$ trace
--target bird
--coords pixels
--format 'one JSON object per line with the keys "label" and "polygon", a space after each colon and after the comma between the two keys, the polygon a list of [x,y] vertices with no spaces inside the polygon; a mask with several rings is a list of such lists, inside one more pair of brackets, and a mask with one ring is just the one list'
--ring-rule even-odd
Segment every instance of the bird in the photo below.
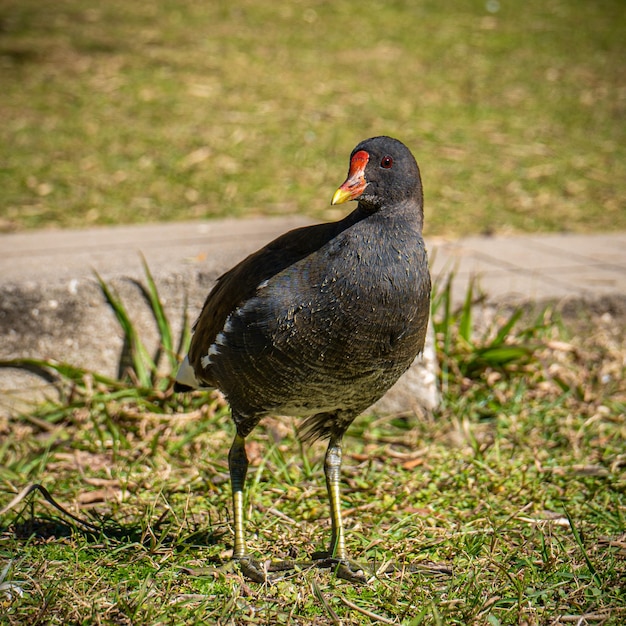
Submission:
{"label": "bird", "polygon": [[189,350],[179,367],[174,386],[175,393],[202,388],[219,388],[228,400],[236,431],[228,457],[235,537],[232,556],[245,576],[260,583],[270,580],[269,572],[250,555],[245,541],[243,501],[247,468],[246,439],[265,416],[293,416],[300,420],[297,433],[304,443],[327,438],[324,470],[330,508],[331,535],[328,552],[314,555],[329,560],[338,576],[360,582],[365,576],[363,569],[348,558],[340,505],[340,481],[343,436],[355,418],[383,396],[423,350],[429,316],[431,284],[426,250],[423,238],[423,195],[420,171],[413,154],[400,140],[381,135],[361,141],[351,152],[347,178],[332,196],[331,206],[356,201],[358,206],[341,220],[298,228],[283,234],[224,273],[209,292],[194,327]]}

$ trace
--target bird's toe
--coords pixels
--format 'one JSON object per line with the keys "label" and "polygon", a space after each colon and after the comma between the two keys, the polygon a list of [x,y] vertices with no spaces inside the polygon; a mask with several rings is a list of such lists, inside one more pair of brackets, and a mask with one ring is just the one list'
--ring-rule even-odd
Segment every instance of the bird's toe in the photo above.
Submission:
{"label": "bird's toe", "polygon": [[340,560],[334,568],[334,572],[337,577],[355,583],[362,584],[366,584],[370,577],[364,567],[355,562],[346,560]]}
{"label": "bird's toe", "polygon": [[360,584],[364,584],[368,582],[371,574],[366,567],[359,563],[344,558],[342,559],[330,556],[328,552],[317,552],[312,555],[313,562],[317,567],[325,569],[331,569],[335,574],[339,578]]}
{"label": "bird's toe", "polygon": [[271,580],[266,569],[257,561],[251,557],[245,556],[236,559],[239,564],[240,570],[245,577],[254,582],[261,583],[266,583],[271,582]]}

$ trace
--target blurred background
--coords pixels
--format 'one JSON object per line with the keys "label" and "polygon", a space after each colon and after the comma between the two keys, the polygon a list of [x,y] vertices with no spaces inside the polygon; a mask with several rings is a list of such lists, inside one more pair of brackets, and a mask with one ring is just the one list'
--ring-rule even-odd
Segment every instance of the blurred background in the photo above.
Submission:
{"label": "blurred background", "polygon": [[0,231],[236,216],[303,213],[319,219],[335,219],[346,212],[328,206],[333,192],[346,175],[349,153],[359,140],[378,134],[391,134],[409,145],[421,165],[426,194],[426,234],[451,236],[473,233],[549,231],[588,232],[626,228],[626,10],[623,0],[472,0],[435,1],[305,0],[272,3],[255,0],[99,0],[0,0]]}

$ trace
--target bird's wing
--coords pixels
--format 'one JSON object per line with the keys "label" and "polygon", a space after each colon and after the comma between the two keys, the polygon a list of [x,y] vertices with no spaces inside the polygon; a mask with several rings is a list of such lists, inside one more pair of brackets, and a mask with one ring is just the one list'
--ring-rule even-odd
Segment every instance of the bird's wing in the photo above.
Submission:
{"label": "bird's wing", "polygon": [[327,223],[299,228],[285,233],[256,252],[250,255],[220,277],[206,299],[199,317],[194,325],[194,333],[189,352],[190,361],[196,372],[201,372],[200,360],[223,328],[229,315],[238,307],[254,295],[260,285],[293,264],[319,249],[343,230],[354,223],[354,213],[339,222]]}

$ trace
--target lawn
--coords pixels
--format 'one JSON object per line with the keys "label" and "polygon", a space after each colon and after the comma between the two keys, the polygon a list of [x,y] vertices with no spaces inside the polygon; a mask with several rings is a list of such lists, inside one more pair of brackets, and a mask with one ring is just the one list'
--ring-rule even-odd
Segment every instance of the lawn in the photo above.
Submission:
{"label": "lawn", "polygon": [[388,2],[358,1],[274,3],[190,0],[145,2],[5,0],[0,7],[0,189],[0,230],[188,219],[232,215],[304,213],[321,219],[335,219],[329,198],[345,173],[347,154],[360,139],[377,134],[395,135],[412,148],[421,164],[426,185],[426,235],[528,231],[594,231],[626,228],[626,145],[625,14],[621,0],[588,3],[569,0],[515,2]]}

